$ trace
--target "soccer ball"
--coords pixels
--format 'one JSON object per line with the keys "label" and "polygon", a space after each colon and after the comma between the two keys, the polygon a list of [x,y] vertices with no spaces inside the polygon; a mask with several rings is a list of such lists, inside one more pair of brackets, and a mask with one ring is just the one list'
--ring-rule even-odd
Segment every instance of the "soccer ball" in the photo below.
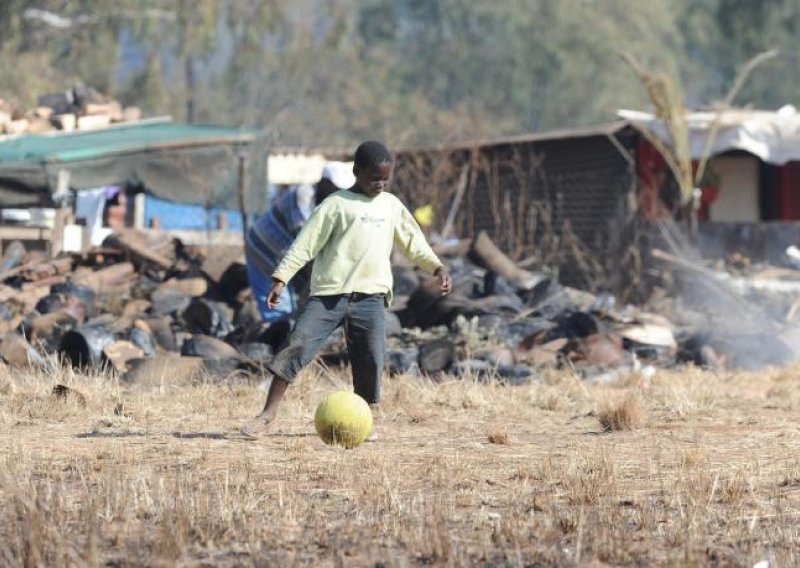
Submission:
{"label": "soccer ball", "polygon": [[365,400],[352,392],[344,391],[338,391],[327,396],[318,406],[315,415],[315,429],[325,444],[342,446],[346,448],[353,448],[365,441],[372,431],[373,422],[370,408]]}

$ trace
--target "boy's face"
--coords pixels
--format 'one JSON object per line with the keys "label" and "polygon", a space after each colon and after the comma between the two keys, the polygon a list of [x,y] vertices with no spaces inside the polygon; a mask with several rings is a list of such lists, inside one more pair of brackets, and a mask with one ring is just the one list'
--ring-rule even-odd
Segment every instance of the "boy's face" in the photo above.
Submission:
{"label": "boy's face", "polygon": [[353,172],[356,178],[356,187],[364,194],[370,197],[375,197],[387,188],[393,169],[393,164],[390,162],[383,162],[378,164],[362,167],[354,166]]}

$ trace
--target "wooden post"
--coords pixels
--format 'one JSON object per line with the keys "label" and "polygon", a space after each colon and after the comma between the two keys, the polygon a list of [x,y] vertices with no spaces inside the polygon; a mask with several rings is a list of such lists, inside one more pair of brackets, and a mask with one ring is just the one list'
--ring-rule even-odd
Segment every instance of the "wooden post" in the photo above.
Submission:
{"label": "wooden post", "polygon": [[69,186],[71,175],[71,171],[64,169],[60,169],[57,174],[56,191],[54,197],[62,202],[66,200],[69,192]]}
{"label": "wooden post", "polygon": [[62,204],[57,210],[56,208],[53,232],[51,243],[50,257],[55,257],[62,251],[63,247],[64,230],[67,219],[67,214],[66,207]]}
{"label": "wooden post", "polygon": [[217,230],[222,232],[227,231],[228,227],[228,218],[226,212],[221,211],[217,213]]}
{"label": "wooden post", "polygon": [[52,258],[56,256],[63,250],[64,228],[67,223],[70,212],[67,206],[69,191],[70,171],[63,169],[58,171],[56,191],[54,197],[60,201],[56,210],[53,231],[50,248],[50,254]]}
{"label": "wooden post", "polygon": [[462,170],[459,179],[455,196],[449,212],[445,221],[441,234],[442,239],[447,239],[450,235],[454,221],[464,195],[468,183],[470,172],[470,166],[466,165]]}
{"label": "wooden post", "polygon": [[196,85],[194,67],[192,55],[189,52],[184,59],[184,72],[186,91],[186,98],[185,102],[186,108],[186,122],[190,124],[195,122],[195,97]]}
{"label": "wooden post", "polygon": [[243,241],[246,242],[248,230],[247,205],[247,154],[242,150],[238,155],[239,164],[238,165],[238,190],[239,204],[242,221]]}
{"label": "wooden post", "polygon": [[142,192],[136,194],[134,198],[133,217],[133,226],[137,229],[143,229],[145,225],[145,212],[146,194]]}

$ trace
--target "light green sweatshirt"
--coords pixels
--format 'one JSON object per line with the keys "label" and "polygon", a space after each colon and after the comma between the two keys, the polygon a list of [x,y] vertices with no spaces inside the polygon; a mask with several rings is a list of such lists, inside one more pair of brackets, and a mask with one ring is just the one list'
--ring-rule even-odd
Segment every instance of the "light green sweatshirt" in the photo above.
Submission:
{"label": "light green sweatshirt", "polygon": [[393,282],[390,259],[393,244],[397,245],[407,258],[431,274],[442,264],[429,245],[412,215],[397,197],[390,193],[382,192],[373,198],[350,190],[341,190],[330,196],[317,207],[273,273],[274,278],[286,283],[310,260],[314,259],[310,288],[311,296],[323,296],[356,292],[370,294],[382,293],[386,295],[386,305],[391,302]]}

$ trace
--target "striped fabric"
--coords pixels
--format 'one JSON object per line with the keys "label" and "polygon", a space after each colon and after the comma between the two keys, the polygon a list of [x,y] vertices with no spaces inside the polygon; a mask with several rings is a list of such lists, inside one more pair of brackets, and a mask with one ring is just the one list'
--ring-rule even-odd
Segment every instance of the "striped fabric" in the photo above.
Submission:
{"label": "striped fabric", "polygon": [[[314,187],[309,185],[300,185],[285,191],[277,197],[272,206],[248,231],[245,246],[246,259],[249,267],[269,279],[286,251],[290,246],[313,210]],[[302,272],[293,283],[298,290],[306,284]]]}
{"label": "striped fabric", "polygon": [[313,210],[315,190],[313,186],[303,185],[293,187],[285,191],[274,200],[271,208],[249,229],[245,243],[245,251],[249,281],[262,321],[271,322],[291,315],[297,308],[298,297],[297,292],[307,285],[305,273],[301,271],[296,281],[286,286],[282,295],[280,304],[274,309],[266,307],[266,298],[272,283],[271,276],[285,252],[290,246]]}

